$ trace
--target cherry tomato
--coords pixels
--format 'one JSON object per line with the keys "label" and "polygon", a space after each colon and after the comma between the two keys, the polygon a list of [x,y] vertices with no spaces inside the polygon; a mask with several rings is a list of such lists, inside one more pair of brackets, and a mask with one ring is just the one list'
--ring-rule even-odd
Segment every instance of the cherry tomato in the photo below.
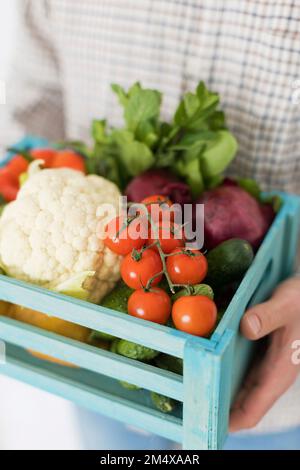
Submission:
{"label": "cherry tomato", "polygon": [[10,202],[16,199],[19,188],[18,181],[15,177],[15,176],[11,174],[7,168],[6,167],[1,169],[0,170],[0,193],[6,202]]}
{"label": "cherry tomato", "polygon": [[133,289],[139,289],[142,287],[146,287],[148,283],[154,276],[159,275],[154,278],[151,284],[154,285],[158,284],[162,278],[162,274],[158,275],[163,269],[161,258],[153,249],[148,249],[142,252],[133,252],[132,254],[128,254],[123,260],[121,264],[121,277],[126,284]]}
{"label": "cherry tomato", "polygon": [[136,218],[130,221],[128,221],[122,216],[112,219],[105,229],[105,235],[104,244],[115,253],[124,256],[132,252],[133,249],[140,249],[144,245],[148,235],[148,224],[140,217]]}
{"label": "cherry tomato", "polygon": [[208,336],[211,332],[216,324],[217,318],[217,309],[216,304],[206,296],[196,295],[194,296],[184,296],[175,301],[172,310],[172,319],[177,329],[196,336]]}
{"label": "cherry tomato", "polygon": [[6,166],[6,168],[15,180],[17,184],[18,182],[19,176],[23,173],[27,171],[29,164],[27,160],[21,155],[16,155],[10,160]]}
{"label": "cherry tomato", "polygon": [[[160,243],[162,250],[165,254],[168,254],[178,247],[184,247],[185,242],[184,235],[182,227],[172,223],[166,222],[162,222],[157,226],[158,232],[158,237],[156,239],[153,226],[149,232],[149,238],[147,244],[152,245],[158,239]],[[153,249],[157,250],[157,247],[153,247]]]}
{"label": "cherry tomato", "polygon": [[166,266],[167,264],[167,270],[171,280],[175,284],[185,284],[192,285],[196,284],[201,283],[206,276],[208,269],[208,265],[206,257],[198,250],[193,250],[185,249],[181,250],[177,248],[170,253],[172,255],[167,257]]}
{"label": "cherry tomato", "polygon": [[144,204],[147,208],[147,210],[150,215],[153,222],[174,221],[174,212],[170,209],[173,205],[172,201],[165,196],[159,195],[154,195],[148,197],[141,201],[141,204]]}
{"label": "cherry tomato", "polygon": [[51,168],[68,168],[83,172],[84,174],[86,171],[84,159],[84,158],[78,154],[70,150],[61,150],[63,151],[58,151],[54,157],[51,164]]}
{"label": "cherry tomato", "polygon": [[17,196],[19,189],[17,186],[9,185],[3,185],[2,187],[0,182],[0,193],[6,202],[10,202],[14,201],[17,197]]}
{"label": "cherry tomato", "polygon": [[128,301],[128,313],[133,316],[139,318],[150,321],[160,324],[166,324],[170,316],[171,312],[171,302],[170,298],[167,293],[163,290],[159,288],[155,287],[149,291],[145,291],[142,289],[137,290],[132,293]]}
{"label": "cherry tomato", "polygon": [[44,148],[38,149],[31,149],[30,154],[34,160],[40,159],[44,161],[44,165],[46,169],[52,167],[52,163],[57,153],[57,150],[49,148]]}

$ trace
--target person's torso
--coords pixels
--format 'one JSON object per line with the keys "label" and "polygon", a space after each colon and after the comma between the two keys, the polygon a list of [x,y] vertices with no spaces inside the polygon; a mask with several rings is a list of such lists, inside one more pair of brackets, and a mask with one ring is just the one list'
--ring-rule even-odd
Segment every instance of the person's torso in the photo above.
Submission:
{"label": "person's torso", "polygon": [[112,81],[129,87],[133,82],[140,81],[144,86],[159,89],[164,93],[164,116],[170,118],[182,93],[194,89],[200,80],[204,80],[209,87],[220,93],[228,124],[239,140],[239,154],[231,169],[231,173],[256,178],[268,189],[278,188],[300,193],[299,181],[300,173],[300,3],[269,0],[246,1],[232,0],[184,0],[145,0],[138,2],[131,0],[85,0],[51,0],[53,30],[59,57],[66,115],[66,126],[68,137],[76,138],[88,138],[90,121],[94,118],[107,118],[111,124],[120,124],[121,111],[110,88]]}

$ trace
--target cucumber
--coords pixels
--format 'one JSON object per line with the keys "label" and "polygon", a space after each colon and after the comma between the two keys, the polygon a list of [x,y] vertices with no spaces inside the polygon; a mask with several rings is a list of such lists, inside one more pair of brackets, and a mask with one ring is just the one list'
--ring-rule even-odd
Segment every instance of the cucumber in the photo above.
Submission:
{"label": "cucumber", "polygon": [[119,340],[117,337],[111,344],[110,349],[111,352],[117,354],[117,347]]}
{"label": "cucumber", "polygon": [[138,390],[142,390],[141,389],[140,387],[133,384],[127,383],[129,382],[121,381],[120,380],[120,385],[121,383],[122,387],[128,390],[134,391]]}
{"label": "cucumber", "polygon": [[176,402],[172,399],[168,397],[159,394],[155,392],[151,392],[151,398],[153,403],[157,409],[164,413],[169,413],[173,411],[176,405]]}
{"label": "cucumber", "polygon": [[180,375],[183,375],[183,360],[179,358],[170,355],[164,354],[160,354],[155,360],[155,362],[156,366],[162,369],[167,370]]}
{"label": "cucumber", "polygon": [[[107,308],[123,313],[127,313],[127,303],[129,298],[133,291],[133,290],[126,286],[124,283],[120,282],[114,289],[114,290],[107,295],[105,297],[102,301],[101,305]],[[115,337],[109,334],[103,332],[97,331],[93,331],[91,334],[91,340],[95,339],[99,339],[109,341],[115,340]]]}
{"label": "cucumber", "polygon": [[222,319],[226,311],[226,308],[220,308],[218,309],[217,318],[217,324],[219,324],[219,323]]}
{"label": "cucumber", "polygon": [[141,345],[122,339],[117,342],[116,347],[116,352],[119,354],[132,359],[148,362],[155,358],[159,353],[159,352]]}
{"label": "cucumber", "polygon": [[212,285],[215,287],[221,286],[241,279],[252,263],[254,257],[254,253],[251,245],[247,241],[240,239],[231,239],[222,243],[212,250],[207,254],[208,268],[208,274],[206,280],[207,283]]}
{"label": "cucumber", "polygon": [[111,292],[102,300],[101,305],[107,308],[123,313],[127,313],[127,303],[130,296],[134,291],[128,287],[123,283],[119,283],[112,292]]}
{"label": "cucumber", "polygon": [[100,340],[111,341],[115,339],[115,337],[109,334],[103,332],[93,331],[92,332],[90,335],[90,341]]}

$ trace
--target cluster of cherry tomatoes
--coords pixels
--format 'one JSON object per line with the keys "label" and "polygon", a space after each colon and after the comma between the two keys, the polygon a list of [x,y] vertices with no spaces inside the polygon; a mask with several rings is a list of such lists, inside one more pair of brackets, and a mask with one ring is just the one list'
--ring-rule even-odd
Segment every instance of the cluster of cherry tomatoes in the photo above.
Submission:
{"label": "cluster of cherry tomatoes", "polygon": [[70,150],[58,150],[44,148],[46,149],[34,149],[30,151],[30,153],[19,154],[13,157],[5,167],[0,169],[0,194],[6,202],[10,202],[16,199],[20,186],[20,178],[22,174],[27,172],[30,162],[36,160],[44,160],[44,168],[69,168],[84,172],[85,172],[85,163],[83,157]]}
{"label": "cluster of cherry tomatoes", "polygon": [[[128,313],[133,316],[161,324],[166,324],[172,315],[173,323],[177,329],[198,336],[206,336],[210,334],[217,322],[217,308],[214,302],[209,297],[201,295],[184,295],[180,297],[172,304],[171,296],[165,290],[158,286],[164,275],[168,283],[171,293],[174,289],[197,285],[203,281],[207,274],[208,267],[206,258],[199,250],[186,249],[183,228],[175,223],[170,215],[166,223],[164,219],[164,210],[170,210],[172,202],[163,196],[156,195],[141,201],[147,211],[147,215],[140,213],[132,217],[120,216],[110,221],[105,230],[104,244],[115,253],[124,256],[121,265],[121,276],[126,285],[134,290],[128,301]],[[140,236],[134,236],[138,232]]]}

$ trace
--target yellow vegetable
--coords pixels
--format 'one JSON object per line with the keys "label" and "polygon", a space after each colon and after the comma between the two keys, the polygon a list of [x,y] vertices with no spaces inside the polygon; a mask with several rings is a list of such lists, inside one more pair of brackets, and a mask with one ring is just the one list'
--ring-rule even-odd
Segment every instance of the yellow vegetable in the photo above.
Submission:
{"label": "yellow vegetable", "polygon": [[[90,333],[90,329],[60,319],[55,317],[50,317],[42,313],[30,309],[15,305],[9,305],[11,306],[2,313],[8,317],[31,325],[45,330],[50,331],[69,338],[82,342],[87,343],[89,338]],[[49,356],[30,350],[30,353],[39,358],[55,363],[71,367],[77,367],[71,364]]]}
{"label": "yellow vegetable", "polygon": [[0,315],[5,315],[10,307],[10,304],[9,303],[4,301],[0,301]]}

